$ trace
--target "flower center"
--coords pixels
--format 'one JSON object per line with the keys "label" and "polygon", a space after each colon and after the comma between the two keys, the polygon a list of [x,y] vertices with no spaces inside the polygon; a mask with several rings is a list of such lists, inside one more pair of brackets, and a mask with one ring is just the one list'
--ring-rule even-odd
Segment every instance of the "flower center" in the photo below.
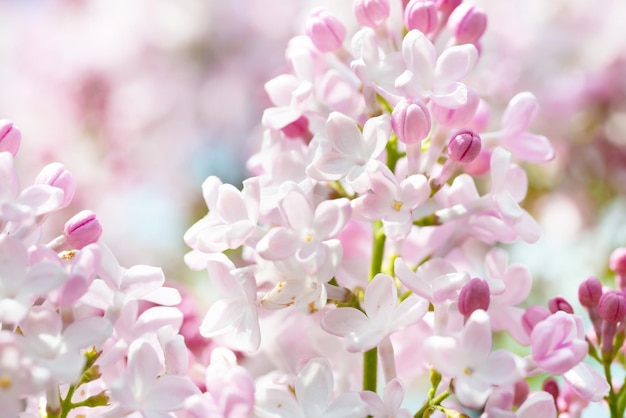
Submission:
{"label": "flower center", "polygon": [[392,204],[392,206],[394,210],[399,212],[403,205],[403,202],[395,200],[394,200]]}

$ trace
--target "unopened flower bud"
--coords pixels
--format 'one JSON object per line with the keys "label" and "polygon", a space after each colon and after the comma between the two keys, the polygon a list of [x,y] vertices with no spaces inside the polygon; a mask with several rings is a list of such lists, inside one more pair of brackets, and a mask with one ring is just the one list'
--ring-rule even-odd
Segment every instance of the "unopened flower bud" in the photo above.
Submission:
{"label": "unopened flower bud", "polygon": [[0,152],[9,152],[15,157],[20,147],[22,137],[21,132],[11,121],[7,120],[0,120]]}
{"label": "unopened flower bud", "polygon": [[558,296],[549,300],[548,304],[548,308],[551,313],[555,313],[559,311],[563,311],[570,314],[574,313],[573,307],[571,305],[566,299],[560,296]]}
{"label": "unopened flower bud", "polygon": [[588,308],[596,307],[601,297],[603,292],[601,283],[598,279],[594,277],[590,277],[579,286],[578,291],[578,298],[581,305]]}
{"label": "unopened flower bud", "polygon": [[611,254],[609,260],[609,266],[612,271],[619,274],[626,274],[626,247],[621,247],[615,249]]}
{"label": "unopened flower bud", "polygon": [[610,291],[603,294],[599,300],[598,307],[598,311],[601,318],[605,321],[616,323],[626,319],[626,296],[622,292],[614,291]]}
{"label": "unopened flower bud", "polygon": [[322,52],[333,52],[341,47],[346,34],[346,28],[340,20],[325,9],[316,9],[311,14],[306,23],[305,31],[307,35],[311,40],[317,49]]}
{"label": "unopened flower bud", "polygon": [[448,23],[448,27],[456,39],[458,44],[462,44],[471,43],[476,44],[484,33],[487,25],[487,17],[485,13],[470,3],[463,3],[454,9],[449,18]]}
{"label": "unopened flower bud", "polygon": [[391,117],[391,125],[398,138],[398,140],[406,144],[412,144],[420,141],[427,137],[431,129],[431,119],[429,111],[423,103],[419,102],[414,102],[403,99],[396,104],[393,110]]}
{"label": "unopened flower bud", "polygon": [[83,210],[67,221],[64,228],[64,237],[69,245],[76,249],[80,249],[92,243],[95,243],[100,237],[102,232],[102,228],[96,216],[96,214],[88,210]]}
{"label": "unopened flower bud", "polygon": [[481,148],[481,139],[479,135],[470,130],[464,129],[466,130],[461,130],[455,133],[450,140],[448,146],[448,155],[451,160],[463,163],[467,163],[472,161],[479,155]]}
{"label": "unopened flower bud", "polygon": [[525,313],[522,316],[522,325],[527,334],[530,336],[531,333],[536,324],[542,321],[550,316],[552,314],[544,306],[535,305],[526,309]]}
{"label": "unopened flower bud", "polygon": [[433,33],[437,29],[439,20],[437,7],[434,1],[430,0],[411,0],[407,5],[404,12],[404,23],[408,30],[418,30],[425,34]]}
{"label": "unopened flower bud", "polygon": [[436,0],[436,3],[437,7],[441,13],[445,15],[449,15],[461,4],[463,0]]}
{"label": "unopened flower bud", "polygon": [[309,122],[305,116],[302,116],[296,120],[285,126],[281,129],[284,134],[289,138],[303,138],[307,140],[311,138],[311,134],[308,128]]}
{"label": "unopened flower bud", "polygon": [[474,278],[467,283],[460,291],[458,302],[458,309],[461,314],[467,317],[477,310],[487,310],[490,302],[490,290],[486,281],[479,278]]}
{"label": "unopened flower bud", "polygon": [[376,28],[382,24],[387,18],[390,12],[390,8],[388,0],[355,0],[353,6],[353,11],[358,23],[363,26],[372,28]]}
{"label": "unopened flower bud", "polygon": [[556,402],[560,393],[558,383],[553,377],[550,377],[545,379],[542,385],[542,390],[552,395],[555,401]]}
{"label": "unopened flower bud", "polygon": [[514,385],[514,393],[513,406],[517,407],[521,406],[527,399],[530,391],[530,387],[528,383],[524,380],[517,380]]}
{"label": "unopened flower bud", "polygon": [[66,207],[71,201],[74,195],[76,187],[75,181],[70,171],[66,169],[61,163],[56,162],[46,165],[40,172],[35,180],[35,184],[46,184],[60,189],[64,192],[63,202],[61,207]]}

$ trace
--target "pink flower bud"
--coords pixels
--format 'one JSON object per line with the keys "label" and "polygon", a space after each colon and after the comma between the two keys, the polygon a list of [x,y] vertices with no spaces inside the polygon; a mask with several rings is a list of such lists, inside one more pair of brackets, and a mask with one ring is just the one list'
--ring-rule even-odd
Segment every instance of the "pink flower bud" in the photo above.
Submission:
{"label": "pink flower bud", "polygon": [[359,24],[366,27],[376,28],[382,24],[387,18],[390,12],[390,8],[388,0],[355,0],[353,7],[354,14]]}
{"label": "pink flower bud", "polygon": [[536,324],[542,321],[547,318],[551,315],[547,309],[542,306],[536,305],[526,308],[526,310],[522,317],[522,326],[529,336],[530,335]]}
{"label": "pink flower bud", "polygon": [[22,137],[21,132],[11,121],[7,120],[0,120],[0,152],[9,152],[15,157],[20,147]]}
{"label": "pink flower bud", "polygon": [[309,139],[311,138],[311,134],[308,128],[309,122],[305,116],[302,116],[296,120],[285,126],[281,129],[284,134],[289,138],[300,138]]}
{"label": "pink flower bud", "polygon": [[63,201],[61,208],[69,205],[74,195],[76,187],[75,181],[70,171],[66,170],[62,163],[55,162],[47,165],[40,172],[35,180],[35,184],[46,184],[61,189],[64,193]]}
{"label": "pink flower bud", "polygon": [[578,298],[582,306],[589,308],[596,307],[601,297],[603,292],[601,283],[598,279],[594,277],[590,277],[579,286],[578,291]]}
{"label": "pink flower bud", "polygon": [[514,385],[514,394],[513,405],[517,407],[521,406],[525,402],[528,397],[530,391],[530,387],[528,383],[524,380],[517,380]]}
{"label": "pink flower bud", "polygon": [[622,292],[614,291],[610,291],[603,294],[600,299],[598,305],[598,311],[601,318],[605,321],[616,323],[626,319],[626,296]]}
{"label": "pink flower bud", "polygon": [[76,249],[81,249],[86,246],[97,241],[100,237],[102,232],[102,228],[96,216],[96,214],[88,210],[83,210],[67,221],[64,228],[64,236],[70,246]]}
{"label": "pink flower bud", "polygon": [[474,278],[467,283],[460,291],[458,302],[458,309],[461,314],[467,317],[477,310],[487,310],[490,302],[490,290],[486,281],[479,278]]}
{"label": "pink flower bud", "polygon": [[484,33],[487,25],[487,15],[481,10],[469,3],[463,3],[453,10],[448,21],[448,27],[456,39],[458,44],[462,44],[471,43],[476,44]]}
{"label": "pink flower bud", "polygon": [[406,144],[416,143],[427,137],[430,132],[431,126],[431,119],[429,111],[423,103],[419,102],[414,102],[403,99],[398,102],[393,110],[391,117],[391,125],[398,138],[398,140]]}
{"label": "pink flower bud", "polygon": [[431,109],[432,115],[437,122],[444,126],[461,128],[462,127],[467,127],[468,123],[470,123],[476,114],[480,103],[480,98],[477,92],[470,88],[467,91],[467,103],[457,109],[451,109],[437,105],[435,102],[431,103]]}
{"label": "pink flower bud", "polygon": [[559,389],[558,382],[552,377],[550,377],[545,379],[542,385],[542,390],[550,394],[554,398],[555,402],[557,401],[559,394]]}
{"label": "pink flower bud", "polygon": [[618,274],[626,274],[626,247],[621,247],[615,249],[611,254],[609,260],[609,266],[612,271]]}
{"label": "pink flower bud", "polygon": [[461,4],[463,0],[436,0],[437,7],[441,13],[445,15],[449,15]]}
{"label": "pink flower bud", "polygon": [[479,154],[481,149],[481,139],[479,135],[468,129],[464,129],[456,132],[452,137],[448,145],[448,155],[451,160],[459,162],[466,163],[473,161]]}
{"label": "pink flower bud", "polygon": [[435,2],[431,0],[411,0],[407,5],[404,12],[404,23],[408,30],[416,29],[425,34],[433,33],[438,28],[438,11]]}
{"label": "pink flower bud", "polygon": [[550,299],[548,303],[548,307],[551,313],[555,313],[559,311],[563,311],[570,314],[574,314],[573,308],[569,302],[565,298],[558,296]]}
{"label": "pink flower bud", "polygon": [[306,23],[305,31],[317,49],[322,52],[333,52],[341,47],[346,34],[346,28],[340,20],[325,9],[315,9],[311,14]]}

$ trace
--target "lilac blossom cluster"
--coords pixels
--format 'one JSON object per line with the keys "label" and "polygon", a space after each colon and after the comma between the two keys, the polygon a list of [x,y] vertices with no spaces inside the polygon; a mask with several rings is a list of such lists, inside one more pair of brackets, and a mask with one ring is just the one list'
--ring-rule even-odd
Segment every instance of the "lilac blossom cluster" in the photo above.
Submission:
{"label": "lilac blossom cluster", "polygon": [[[538,241],[541,228],[521,204],[528,192],[528,180],[522,164],[548,162],[555,154],[547,138],[528,131],[539,105],[531,92],[515,93],[495,126],[489,122],[489,104],[466,80],[483,54],[481,39],[487,27],[487,14],[463,0],[354,0],[350,20],[323,8],[310,12],[303,34],[290,40],[286,53],[290,71],[267,82],[265,88],[273,104],[264,114],[261,150],[248,161],[252,174],[240,190],[212,175],[203,182],[202,191],[209,213],[189,229],[183,239],[193,249],[184,258],[191,270],[207,270],[213,301],[203,320],[197,318],[191,298],[166,285],[161,269],[143,265],[124,268],[101,239],[102,228],[95,213],[83,210],[70,218],[54,240],[39,242],[50,215],[69,206],[76,188],[72,174],[57,162],[44,167],[31,186],[20,190],[13,162],[21,144],[21,132],[9,121],[0,121],[0,417],[217,417],[294,418],[389,417],[576,418],[589,404],[605,401],[612,418],[622,417],[626,406],[626,386],[613,383],[612,366],[626,362],[622,346],[626,337],[626,249],[616,249],[610,261],[618,290],[607,289],[594,277],[581,284],[578,298],[592,322],[588,332],[569,301],[557,296],[545,306],[524,307],[533,286],[529,268],[510,262],[501,244]],[[598,362],[599,370],[584,361],[587,357]]]}
{"label": "lilac blossom cluster", "polygon": [[[187,231],[185,241],[193,249],[185,258],[191,269],[206,269],[218,296],[201,325],[200,333],[241,354],[256,379],[254,414],[259,417],[460,416],[479,413],[484,417],[577,417],[588,403],[607,400],[613,417],[622,416],[624,395],[609,385],[612,361],[618,358],[612,339],[623,339],[621,308],[613,301],[596,340],[586,336],[582,319],[563,298],[551,299],[549,307],[522,308],[531,291],[531,274],[523,264],[509,263],[500,243],[537,242],[541,233],[539,225],[521,204],[529,185],[521,163],[544,163],[555,157],[548,139],[528,131],[538,112],[538,102],[530,91],[514,94],[495,127],[489,127],[489,105],[475,88],[464,83],[482,54],[481,39],[487,27],[487,14],[466,1],[403,0],[400,11],[386,0],[355,0],[352,6],[357,28],[328,9],[315,9],[305,23],[305,34],[290,40],[286,53],[290,71],[271,80],[264,86],[274,106],[265,111],[262,122],[265,128],[261,150],[248,161],[253,176],[244,181],[242,191],[211,176],[203,183],[203,195],[210,212]],[[604,355],[593,355],[604,367],[604,375],[583,360],[601,338]],[[419,403],[406,396],[420,379],[432,383]],[[518,349],[494,348],[495,335],[507,334]],[[544,378],[542,387],[530,387],[528,381]],[[608,292],[611,298],[623,299],[621,292]]]}

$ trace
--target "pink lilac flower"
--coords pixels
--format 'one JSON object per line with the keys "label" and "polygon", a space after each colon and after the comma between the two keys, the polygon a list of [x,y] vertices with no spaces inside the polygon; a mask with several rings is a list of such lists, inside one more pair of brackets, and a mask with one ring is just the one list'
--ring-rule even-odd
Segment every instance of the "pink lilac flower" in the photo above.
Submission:
{"label": "pink lilac flower", "polygon": [[246,417],[250,416],[253,410],[255,389],[252,377],[247,369],[237,364],[237,358],[233,352],[223,347],[219,347],[212,351],[210,363],[205,372],[205,380],[206,392],[194,395],[185,400],[185,409],[191,417],[198,418],[215,417],[231,418]]}
{"label": "pink lilac flower", "polygon": [[323,329],[330,333],[344,338],[348,352],[363,352],[375,347],[387,336],[421,319],[428,310],[428,301],[413,295],[398,303],[397,289],[392,278],[384,274],[378,274],[367,287],[363,306],[364,312],[354,308],[339,308],[329,311],[323,319],[321,325]]}
{"label": "pink lilac flower", "polygon": [[[33,362],[26,354],[23,345],[22,337],[18,334],[6,331],[0,331],[0,410],[6,417],[16,417],[23,409],[23,398],[38,393],[43,387],[44,380],[47,378],[47,374],[36,373]],[[36,375],[40,375],[38,380]]]}
{"label": "pink lilac flower", "polygon": [[592,367],[584,362],[581,362],[564,373],[563,378],[577,395],[584,400],[595,402],[599,402],[607,396],[610,390],[610,387],[604,376],[599,373]]}
{"label": "pink lilac flower", "polygon": [[533,393],[521,404],[517,410],[513,411],[513,394],[505,390],[496,390],[489,398],[485,406],[485,413],[481,414],[481,418],[557,418],[557,411],[554,399],[549,393],[542,391]]}
{"label": "pink lilac flower", "polygon": [[322,418],[367,417],[367,406],[357,393],[347,392],[333,398],[334,377],[329,361],[324,358],[314,358],[308,362],[298,374],[293,387],[293,394],[287,390],[270,389],[266,393],[258,395],[255,411],[258,416],[265,418],[273,417],[290,418]]}
{"label": "pink lilac flower", "polygon": [[163,366],[154,348],[147,342],[139,340],[129,346],[127,367],[122,376],[111,383],[110,388],[112,397],[117,403],[117,407],[102,416],[110,418],[123,416],[131,412],[136,411],[147,417],[163,417],[170,416],[166,413],[182,409],[186,399],[200,392],[188,377],[173,375],[163,374]]}
{"label": "pink lilac flower", "polygon": [[369,391],[365,391],[361,393],[361,397],[368,405],[368,414],[374,418],[409,418],[412,416],[409,410],[401,407],[402,402],[405,394],[404,388],[400,379],[393,379],[385,385],[382,400],[376,393]]}
{"label": "pink lilac flower", "polygon": [[341,230],[350,218],[351,209],[349,201],[345,198],[322,201],[317,207],[313,206],[310,200],[300,188],[294,185],[286,193],[279,203],[279,208],[285,225],[272,228],[257,244],[257,250],[260,256],[268,260],[281,260],[294,256],[309,272],[313,272],[326,263],[331,259],[330,253],[334,247],[329,243]]}
{"label": "pink lilac flower", "polygon": [[470,317],[458,337],[450,336],[431,336],[425,341],[427,357],[435,369],[445,376],[454,379],[455,394],[460,402],[464,405],[473,408],[480,408],[484,405],[492,391],[493,386],[512,383],[520,377],[520,373],[515,356],[511,352],[504,350],[491,351],[492,347],[492,335],[489,318],[486,312],[477,309]]}
{"label": "pink lilac flower", "polygon": [[539,323],[534,327],[530,336],[530,342],[532,358],[541,369],[554,374],[563,374],[579,363],[586,357],[588,350],[588,345],[584,337],[584,327],[579,316],[566,313],[562,311],[558,311]]}
{"label": "pink lilac flower", "polygon": [[252,352],[258,349],[261,340],[256,303],[256,283],[250,271],[236,270],[231,261],[221,254],[216,254],[207,264],[207,270],[215,291],[216,301],[212,304],[204,318],[200,327],[200,331],[203,336],[208,338],[220,336],[220,340],[229,348],[248,352]]}
{"label": "pink lilac flower", "polygon": [[391,128],[389,115],[383,115],[368,119],[361,132],[356,122],[347,116],[337,112],[333,112],[329,115],[326,125],[326,135],[318,135],[313,138],[311,147],[314,151],[312,162],[307,168],[307,174],[314,179],[322,181],[336,181],[345,179],[346,183],[357,192],[361,192],[367,189],[368,184],[367,171],[369,167],[383,164],[375,159],[382,153],[389,138]]}
{"label": "pink lilac flower", "polygon": [[370,193],[363,194],[352,201],[354,219],[370,221],[382,220],[385,233],[389,239],[396,241],[408,237],[413,224],[412,210],[425,202],[431,193],[425,175],[413,175],[408,177],[400,182],[394,174],[385,166],[379,166],[369,173]]}
{"label": "pink lilac flower", "polygon": [[467,101],[467,87],[459,81],[466,76],[475,66],[478,58],[477,50],[473,45],[469,44],[448,47],[438,58],[435,47],[428,37],[418,30],[412,30],[403,38],[402,51],[407,70],[396,79],[395,86],[407,97],[412,98],[429,99],[433,102],[445,108],[454,109],[464,105]]}
{"label": "pink lilac flower", "polygon": [[59,262],[45,260],[34,264],[30,264],[27,250],[21,241],[7,235],[0,235],[0,320],[4,324],[16,324],[26,316],[30,307],[38,297],[43,296],[60,285],[66,280],[67,276]]}

